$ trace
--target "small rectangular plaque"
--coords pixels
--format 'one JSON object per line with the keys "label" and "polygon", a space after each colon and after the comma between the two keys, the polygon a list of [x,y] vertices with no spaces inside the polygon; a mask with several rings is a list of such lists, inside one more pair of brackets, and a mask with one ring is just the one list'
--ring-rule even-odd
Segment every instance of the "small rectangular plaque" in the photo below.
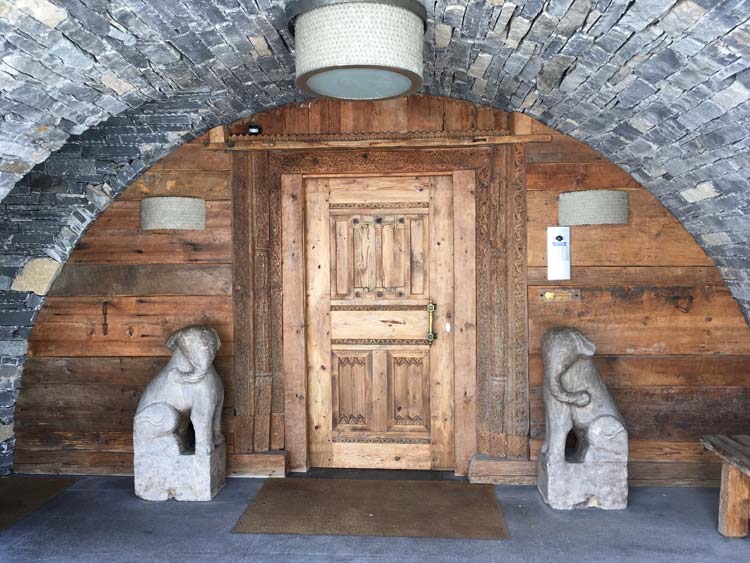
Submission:
{"label": "small rectangular plaque", "polygon": [[561,302],[580,301],[580,289],[557,288],[555,289],[540,290],[539,295],[541,300],[547,302]]}

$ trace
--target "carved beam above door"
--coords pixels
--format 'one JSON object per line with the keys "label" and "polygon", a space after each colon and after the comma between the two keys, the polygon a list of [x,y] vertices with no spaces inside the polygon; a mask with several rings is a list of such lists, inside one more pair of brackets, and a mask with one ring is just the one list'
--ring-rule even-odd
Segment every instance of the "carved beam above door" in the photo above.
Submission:
{"label": "carved beam above door", "polygon": [[513,144],[546,143],[552,140],[551,135],[541,134],[518,134],[510,135],[504,130],[431,131],[316,134],[284,135],[231,135],[226,126],[219,126],[210,131],[208,148],[219,150],[250,151],[316,150],[329,149],[352,149],[438,148],[476,147]]}

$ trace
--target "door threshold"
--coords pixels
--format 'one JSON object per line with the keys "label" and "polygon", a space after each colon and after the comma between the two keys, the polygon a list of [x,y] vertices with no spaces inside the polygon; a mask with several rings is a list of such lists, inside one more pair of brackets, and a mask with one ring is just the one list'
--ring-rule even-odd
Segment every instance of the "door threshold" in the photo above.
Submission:
{"label": "door threshold", "polygon": [[466,477],[457,475],[452,471],[408,470],[374,469],[330,468],[311,468],[306,472],[289,472],[287,478],[335,479],[364,480],[402,480],[425,481],[442,481],[446,480],[457,481],[467,481]]}

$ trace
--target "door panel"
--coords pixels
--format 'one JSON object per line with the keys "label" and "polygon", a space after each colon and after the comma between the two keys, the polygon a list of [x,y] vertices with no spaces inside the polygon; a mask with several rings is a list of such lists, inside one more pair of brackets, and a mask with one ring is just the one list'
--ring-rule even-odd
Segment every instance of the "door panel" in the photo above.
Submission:
{"label": "door panel", "polygon": [[[312,178],[304,180],[306,217],[306,256],[309,462],[310,466],[433,469],[454,469],[454,334],[452,327],[454,300],[454,210],[453,175],[331,178]],[[437,340],[428,339],[429,326],[427,304],[435,300],[434,323]],[[473,285],[461,290],[475,292]]]}

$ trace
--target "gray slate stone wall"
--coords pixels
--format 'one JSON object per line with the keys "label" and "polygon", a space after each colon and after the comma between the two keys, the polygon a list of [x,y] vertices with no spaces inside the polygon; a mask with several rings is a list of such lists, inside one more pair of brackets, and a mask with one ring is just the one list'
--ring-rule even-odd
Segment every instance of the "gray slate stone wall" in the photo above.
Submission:
{"label": "gray slate stone wall", "polygon": [[[285,27],[282,0],[0,0],[0,199],[0,336],[0,473],[9,471],[13,446],[13,411],[28,337],[44,297],[10,288],[31,258],[47,256],[63,263],[87,227],[126,185],[172,149],[214,125],[229,122],[250,113],[303,99],[293,86],[293,41]],[[746,317],[750,319],[750,188],[750,0],[437,0],[425,3],[430,18],[425,41],[425,92],[469,100],[509,111],[523,111],[597,149],[640,181],[673,212],[715,261]]]}

